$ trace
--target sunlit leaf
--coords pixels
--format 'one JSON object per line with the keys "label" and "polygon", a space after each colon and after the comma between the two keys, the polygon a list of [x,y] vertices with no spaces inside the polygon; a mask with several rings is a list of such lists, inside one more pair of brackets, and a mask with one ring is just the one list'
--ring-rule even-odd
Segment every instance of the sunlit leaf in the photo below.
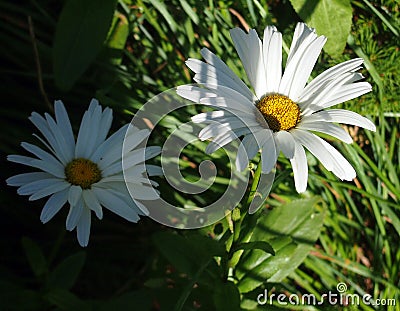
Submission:
{"label": "sunlit leaf", "polygon": [[337,56],[342,53],[345,47],[347,38],[350,32],[352,19],[352,9],[350,4],[350,0],[321,0],[317,1],[301,0],[290,0],[295,10],[302,20],[307,23],[307,25],[316,29],[318,35],[325,35],[328,39],[324,47],[325,51],[332,56]]}
{"label": "sunlit leaf", "polygon": [[241,292],[248,292],[256,288],[265,282],[280,282],[295,269],[299,266],[306,257],[313,246],[320,233],[320,229],[323,223],[324,213],[321,208],[317,209],[317,204],[321,199],[317,197],[309,199],[297,200],[287,204],[275,208],[271,211],[268,211],[259,218],[251,239],[252,242],[259,241],[265,241],[269,243],[275,251],[275,256],[258,249],[246,251],[238,265],[237,277],[239,278],[238,286]]}

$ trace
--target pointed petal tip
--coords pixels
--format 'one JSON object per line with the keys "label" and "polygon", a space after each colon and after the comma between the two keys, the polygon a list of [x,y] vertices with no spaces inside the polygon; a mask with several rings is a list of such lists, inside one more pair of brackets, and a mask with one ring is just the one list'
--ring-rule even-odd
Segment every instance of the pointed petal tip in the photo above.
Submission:
{"label": "pointed petal tip", "polygon": [[10,186],[12,186],[12,184],[10,184],[10,181],[12,177],[10,177],[5,180],[7,185]]}
{"label": "pointed petal tip", "polygon": [[42,214],[40,216],[40,222],[41,220],[42,224],[45,224],[52,218],[48,217],[48,214],[44,214],[42,211]]}

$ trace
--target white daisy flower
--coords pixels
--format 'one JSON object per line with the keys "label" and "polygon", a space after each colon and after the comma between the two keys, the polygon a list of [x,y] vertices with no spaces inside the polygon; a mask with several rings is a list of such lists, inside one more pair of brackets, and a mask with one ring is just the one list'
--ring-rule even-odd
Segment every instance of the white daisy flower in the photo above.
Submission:
{"label": "white daisy flower", "polygon": [[[148,213],[142,204],[128,192],[122,171],[122,156],[129,160],[129,178],[128,182],[137,184],[137,188],[142,190],[137,199],[157,199],[155,190],[146,192],[152,186],[147,179],[143,178],[145,171],[144,161],[160,153],[160,147],[135,148],[151,133],[147,130],[128,131],[132,134],[126,138],[125,142],[129,147],[124,149],[124,156],[122,152],[122,147],[127,130],[130,125],[124,126],[106,140],[112,121],[112,110],[108,108],[102,110],[97,100],[93,99],[83,117],[76,142],[68,115],[61,101],[55,101],[55,121],[47,112],[44,117],[33,111],[30,119],[46,139],[36,136],[47,147],[48,152],[32,144],[22,142],[22,147],[38,158],[16,155],[9,155],[7,160],[33,167],[41,171],[16,175],[7,179],[7,185],[19,187],[17,191],[19,195],[29,195],[31,201],[50,196],[41,212],[40,218],[43,223],[48,222],[68,201],[69,211],[66,221],[66,229],[70,231],[76,228],[78,241],[81,246],[88,246],[91,223],[91,210],[101,220],[103,216],[102,206],[131,222],[137,222],[140,216]],[[160,173],[157,167],[149,166],[150,173]]]}
{"label": "white daisy flower", "polygon": [[285,70],[282,75],[282,36],[273,25],[266,27],[262,42],[253,28],[247,33],[238,28],[231,29],[231,36],[254,92],[249,89],[227,66],[224,62],[207,49],[202,49],[201,53],[207,63],[194,59],[188,59],[185,64],[196,73],[193,79],[203,87],[188,85],[178,87],[177,91],[179,95],[192,101],[222,109],[222,110],[199,114],[191,118],[195,122],[211,123],[200,132],[199,138],[203,140],[213,138],[206,151],[210,153],[239,136],[244,136],[237,155],[236,165],[239,170],[245,169],[250,159],[261,149],[262,171],[267,174],[275,166],[280,150],[289,159],[293,168],[296,190],[303,193],[307,188],[308,168],[304,147],[320,160],[327,169],[343,180],[352,180],[356,175],[355,171],[346,159],[331,145],[312,132],[320,132],[330,135],[350,144],[353,140],[346,131],[333,123],[345,123],[358,126],[375,131],[375,126],[372,122],[356,113],[341,109],[325,109],[356,97],[371,91],[371,85],[366,82],[356,82],[364,77],[358,72],[364,60],[358,58],[341,63],[327,70],[308,83],[310,75],[326,40],[325,36],[317,36],[314,29],[309,28],[303,23],[298,23],[294,35],[287,60]]}

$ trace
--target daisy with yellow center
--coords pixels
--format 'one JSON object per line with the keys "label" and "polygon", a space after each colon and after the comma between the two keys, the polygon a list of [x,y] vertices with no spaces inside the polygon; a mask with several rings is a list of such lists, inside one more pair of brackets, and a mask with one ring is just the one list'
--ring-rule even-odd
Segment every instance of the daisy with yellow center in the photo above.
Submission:
{"label": "daisy with yellow center", "polygon": [[211,153],[238,137],[243,136],[241,147],[238,151],[236,165],[238,170],[244,170],[252,158],[260,151],[261,157],[262,172],[267,173],[272,170],[281,151],[290,161],[293,168],[296,190],[303,193],[307,188],[308,168],[304,147],[318,158],[327,169],[343,180],[352,180],[357,175],[349,162],[332,146],[312,132],[324,133],[348,143],[353,142],[348,133],[334,123],[345,123],[376,131],[372,122],[356,113],[341,109],[325,109],[372,91],[369,83],[360,81],[363,77],[358,71],[363,63],[363,59],[353,59],[337,65],[327,70],[308,83],[310,75],[326,40],[325,36],[318,36],[313,29],[308,27],[303,23],[297,23],[284,72],[282,72],[282,36],[273,25],[266,27],[261,41],[254,29],[250,29],[248,33],[238,28],[231,29],[231,36],[253,91],[227,67],[225,63],[207,49],[202,49],[201,53],[206,62],[195,59],[186,60],[187,66],[195,73],[194,80],[201,85],[185,85],[178,87],[177,92],[180,96],[195,102],[214,107],[221,110],[204,113],[194,116],[192,120],[198,123],[211,123],[198,134],[201,140],[212,139],[205,152]]}
{"label": "daisy with yellow center", "polygon": [[[32,144],[22,143],[22,147],[38,158],[16,155],[9,155],[7,160],[33,167],[42,171],[17,175],[7,179],[8,185],[17,186],[19,195],[30,195],[29,200],[36,200],[50,195],[39,217],[44,224],[54,217],[65,204],[69,203],[69,211],[66,222],[66,229],[70,231],[76,228],[78,241],[81,246],[88,246],[91,223],[91,211],[101,220],[103,216],[103,207],[132,222],[137,222],[140,215],[145,215],[149,212],[139,200],[153,200],[158,198],[158,194],[152,187],[152,182],[145,177],[145,170],[144,161],[160,153],[160,147],[136,148],[151,133],[147,130],[139,130],[132,127],[129,131],[129,135],[125,137],[129,125],[124,126],[111,136],[106,139],[112,120],[112,111],[108,108],[103,110],[96,100],[92,100],[88,110],[84,113],[76,142],[73,133],[69,118],[62,101],[55,101],[55,120],[49,115],[45,113],[45,118],[34,112],[30,119],[43,135],[45,139],[39,138],[49,151],[46,151]],[[130,173],[126,179],[137,192],[128,191],[122,171],[122,155],[130,166],[123,168]],[[149,175],[161,175],[161,168],[153,166],[147,166]],[[124,141],[126,145],[123,153],[122,148]]]}

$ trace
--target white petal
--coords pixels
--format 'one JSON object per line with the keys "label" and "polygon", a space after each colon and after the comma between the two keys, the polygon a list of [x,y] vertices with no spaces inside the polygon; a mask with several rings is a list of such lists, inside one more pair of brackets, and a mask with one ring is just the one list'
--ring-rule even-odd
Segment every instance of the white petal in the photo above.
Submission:
{"label": "white petal", "polygon": [[134,179],[135,180],[126,180],[126,182],[124,182],[130,186],[132,186],[135,184],[139,184],[147,186],[152,186],[157,187],[160,185],[156,182],[151,180],[146,177],[141,176],[139,176]]}
{"label": "white petal", "polygon": [[79,199],[76,204],[77,205],[72,206],[71,204],[70,208],[66,221],[66,228],[68,231],[72,231],[77,225],[81,217],[83,210],[83,202],[81,198],[79,198]]}
{"label": "white petal", "polygon": [[195,123],[212,123],[215,121],[222,123],[227,122],[232,119],[238,119],[247,124],[248,123],[252,124],[255,123],[254,120],[254,113],[250,115],[247,113],[235,110],[234,112],[230,112],[225,110],[219,110],[217,111],[212,111],[204,113],[201,113],[192,117],[191,120]]}
{"label": "white petal", "polygon": [[221,60],[217,56],[204,47],[201,51],[201,54],[208,64],[214,66],[219,73],[223,73],[228,76],[233,80],[230,84],[230,87],[238,93],[241,94],[251,101],[253,100],[253,94],[242,80],[238,78],[229,67]]}
{"label": "white petal", "polygon": [[295,52],[291,61],[287,63],[281,82],[279,89],[279,93],[286,95],[294,101],[297,101],[309,77],[326,40],[325,36],[315,38],[311,43],[306,43],[306,41],[300,45],[299,50]]}
{"label": "white petal", "polygon": [[216,122],[207,126],[200,131],[199,135],[199,139],[203,141],[221,134],[225,133],[229,131],[233,131],[240,128],[247,127],[239,120],[234,119],[234,120],[228,123],[218,123]]}
{"label": "white petal", "polygon": [[51,196],[46,203],[41,212],[40,219],[42,223],[46,223],[50,220],[57,214],[67,201],[68,192],[68,188],[64,190],[56,193]]}
{"label": "white petal", "polygon": [[52,165],[58,166],[61,164],[54,156],[43,150],[39,147],[35,145],[23,142],[22,141],[21,145],[23,148],[29,152],[30,152],[42,160],[48,163],[52,163]]}
{"label": "white petal", "polygon": [[353,141],[350,135],[342,128],[334,124],[323,122],[306,122],[306,120],[303,121],[297,125],[297,128],[304,130],[308,130],[315,131],[327,134],[340,140],[348,144],[352,143]]}
{"label": "white petal", "polygon": [[[209,88],[215,88],[213,89],[209,89],[201,88],[191,85],[182,85],[177,88],[177,94],[182,97],[197,103],[201,102],[205,105],[213,106],[218,108],[220,103],[222,109],[223,108],[227,107],[227,110],[232,111],[246,113],[246,111],[252,111],[254,108],[254,103],[246,97],[234,90],[223,86],[215,86],[207,84],[205,85]],[[216,98],[216,97],[224,99],[222,103],[216,102],[203,102],[207,98]],[[232,104],[226,104],[232,102]]]}
{"label": "white petal", "polygon": [[63,180],[55,180],[52,184],[39,190],[36,192],[31,196],[29,198],[30,201],[36,200],[47,196],[54,193],[62,191],[70,187],[69,183]]}
{"label": "white petal", "polygon": [[[236,91],[238,90],[243,92],[244,91],[242,87],[238,87],[236,79],[235,80],[236,75],[232,72],[228,74],[220,71],[215,67],[199,60],[195,59],[189,58],[185,63],[192,71],[196,73],[193,80],[200,84],[206,85],[213,89],[217,86],[222,86]],[[243,93],[245,95],[252,92],[248,90]]]}
{"label": "white petal", "polygon": [[274,139],[270,139],[263,145],[261,155],[262,172],[265,174],[269,173],[274,167],[276,163],[278,157],[278,153],[274,143]]}
{"label": "white petal", "polygon": [[159,198],[159,194],[157,193],[155,189],[149,186],[145,186],[141,184],[135,184],[129,183],[127,186],[132,197],[138,200],[155,200]]}
{"label": "white petal", "polygon": [[254,158],[261,146],[258,145],[256,140],[253,134],[251,133],[250,133],[243,138],[240,146],[238,150],[236,162],[236,167],[238,171],[243,171],[248,165],[250,159]]}
{"label": "white petal", "polygon": [[207,146],[205,152],[208,154],[210,154],[234,140],[243,135],[245,135],[249,133],[250,132],[249,128],[245,127],[243,128],[239,128],[232,131],[225,132],[221,134],[214,137],[212,142]]}
{"label": "white petal", "polygon": [[210,97],[206,98],[202,98],[200,101],[201,104],[208,105],[214,107],[220,108],[224,108],[228,111],[234,114],[237,109],[240,112],[248,113],[250,117],[250,115],[254,114],[253,112],[255,108],[253,104],[249,106],[248,102],[241,101],[239,100],[235,100],[222,97]]}
{"label": "white petal", "polygon": [[35,180],[35,181],[25,184],[18,189],[18,194],[23,195],[28,195],[32,194],[41,189],[49,186],[56,182],[62,181],[62,180],[54,178],[47,178],[45,179]]}
{"label": "white petal", "polygon": [[44,179],[48,179],[52,177],[53,176],[49,174],[44,172],[34,172],[32,173],[27,173],[16,175],[11,177],[6,180],[7,185],[12,186],[20,186],[39,180]]}
{"label": "white petal", "polygon": [[82,211],[81,216],[77,225],[77,238],[80,245],[80,246],[85,247],[88,245],[90,233],[91,221],[91,213],[89,208],[85,207],[84,207]]}
{"label": "white petal", "polygon": [[127,129],[129,125],[127,124],[119,129],[118,131],[113,134],[99,146],[89,159],[99,165],[100,169],[104,169],[108,165],[112,163],[121,159],[122,155],[122,148],[123,142]]}
{"label": "white petal", "polygon": [[146,165],[147,174],[150,176],[164,176],[163,171],[161,167],[154,165]]}
{"label": "white petal", "polygon": [[102,208],[96,197],[92,191],[93,190],[86,189],[82,191],[82,197],[87,207],[93,211],[94,211],[98,219],[102,219],[103,217],[103,213]]}
{"label": "white petal", "polygon": [[321,139],[324,146],[330,153],[333,159],[334,165],[334,167],[332,171],[336,176],[343,180],[347,180],[349,181],[353,180],[356,176],[356,173],[354,169],[350,163],[343,157],[343,155],[327,142]]}
{"label": "white petal", "polygon": [[[123,170],[122,164],[121,162],[117,162],[113,164],[112,164],[102,171],[102,175],[104,178],[112,175],[121,173]],[[138,163],[134,162],[136,163],[131,163],[131,160],[124,160],[124,167],[126,168],[136,164]]]}
{"label": "white petal", "polygon": [[372,131],[376,131],[376,127],[371,121],[364,117],[354,112],[341,109],[329,109],[331,110],[320,111],[308,116],[304,118],[304,121],[310,122],[323,122],[342,123],[349,124],[361,127]]}
{"label": "white petal", "polygon": [[[239,146],[237,153],[235,164],[237,171],[243,171],[248,167],[249,161],[249,157],[247,151],[244,146],[242,142]],[[251,133],[250,135],[247,136],[251,136]]]}
{"label": "white petal", "polygon": [[54,163],[49,163],[33,158],[24,156],[16,155],[11,155],[7,156],[7,158],[8,162],[9,161],[26,165],[40,169],[56,177],[61,178],[65,178],[64,169],[64,168],[62,164],[58,162]]}
{"label": "white petal", "polygon": [[[308,100],[299,104],[302,112],[302,116],[309,115],[314,112],[321,110],[328,107],[332,105],[331,101],[339,96],[343,95],[343,92],[348,92],[348,89],[353,89],[358,87],[361,83],[351,83],[356,79],[358,79],[358,73],[346,73],[340,76],[339,76],[334,79],[330,80],[319,93],[315,94],[315,96],[311,96]],[[364,82],[368,85],[368,83]]]}
{"label": "white petal", "polygon": [[[135,178],[143,176],[143,174],[146,170],[147,166],[143,165],[135,165],[137,166],[132,166],[128,168],[124,169],[124,170],[123,174],[121,174],[110,176],[111,177],[117,176],[118,177],[122,178],[122,180],[133,181],[135,180]],[[153,168],[151,169],[157,169],[157,170],[161,167],[156,166],[152,166]]]}
{"label": "white petal", "polygon": [[139,214],[148,216],[149,214],[149,212],[145,205],[140,202],[133,199],[134,202],[137,206],[141,212],[141,213]]}
{"label": "white petal", "polygon": [[359,58],[349,60],[334,66],[328,69],[319,75],[310,82],[304,89],[299,99],[300,102],[307,100],[311,95],[320,93],[324,87],[330,80],[334,80],[339,76],[341,76],[346,73],[351,72],[359,68],[359,66],[363,63],[363,59]]}
{"label": "white petal", "polygon": [[[89,138],[85,146],[85,158],[90,158],[93,153],[97,148],[104,140],[106,136],[111,125],[112,113],[108,107],[107,110],[109,113],[111,118],[105,124],[101,124],[103,112],[101,107],[96,99],[92,99],[88,109],[89,115],[89,119],[88,128],[90,129]],[[78,137],[79,139],[79,132]]]}
{"label": "white petal", "polygon": [[139,219],[138,213],[123,200],[109,190],[97,188],[92,186],[93,191],[100,203],[106,208],[129,221],[133,222],[137,222]]}
{"label": "white petal", "polygon": [[130,126],[127,132],[129,134],[125,137],[124,144],[124,153],[125,153],[134,149],[146,138],[150,135],[150,131],[147,129],[143,129],[141,130],[133,128],[133,126]]}
{"label": "white petal", "polygon": [[230,33],[236,49],[250,82],[252,85],[256,94],[259,99],[266,94],[267,90],[267,86],[264,62],[263,57],[262,44],[255,30],[254,29],[250,29],[248,34],[239,28],[231,29]]}
{"label": "white petal", "polygon": [[275,93],[279,91],[279,87],[282,76],[282,36],[280,32],[278,32],[274,26],[267,26],[264,31],[263,44],[263,55],[265,68],[266,78],[266,93]]}
{"label": "white petal", "polygon": [[89,110],[84,113],[78,134],[75,151],[75,158],[88,158],[92,151],[88,148],[91,144],[92,146],[91,141],[96,140],[96,137],[98,128],[92,128],[91,114]]}
{"label": "white petal", "polygon": [[336,92],[331,96],[330,96],[329,100],[319,105],[319,107],[315,110],[319,110],[330,107],[349,100],[353,99],[369,92],[373,90],[372,89],[371,85],[367,82],[357,82],[359,83],[347,84],[349,85],[344,85],[340,88],[338,92]]}
{"label": "white petal", "polygon": [[306,155],[304,149],[301,144],[300,144],[296,142],[295,145],[295,151],[293,159],[290,159],[294,175],[295,186],[298,193],[301,193],[305,191],[307,187],[308,173],[308,167]]}
{"label": "white petal", "polygon": [[328,171],[332,171],[334,166],[332,157],[328,150],[323,146],[322,139],[315,135],[309,132],[300,129],[296,129],[291,132],[296,141],[306,147],[313,155],[319,159],[319,160],[324,166]]}
{"label": "white petal", "polygon": [[302,23],[298,22],[296,26],[291,45],[287,60],[287,62],[293,61],[292,60],[292,59],[301,48],[306,46],[314,40],[317,36],[315,32],[315,29],[307,27],[306,23]]}
{"label": "white petal", "polygon": [[106,138],[109,131],[111,127],[113,117],[111,108],[106,107],[102,113],[100,121],[99,131],[97,136],[97,140],[95,144],[95,146],[99,146]]}
{"label": "white petal", "polygon": [[328,143],[319,137],[311,133],[302,130],[296,129],[293,133],[295,139],[302,144],[315,156],[320,160],[327,170],[331,171],[338,177],[343,180],[352,180],[356,175],[354,169],[346,159],[333,147]]}
{"label": "white petal", "polygon": [[335,79],[328,80],[326,84],[322,85],[319,91],[313,95],[309,96],[308,100],[299,103],[301,111],[302,116],[310,115],[313,111],[321,110],[321,103],[324,103],[328,101],[332,94],[336,94],[341,87],[346,84],[351,80],[354,73],[346,73],[335,77]]}
{"label": "white petal", "polygon": [[75,141],[73,132],[71,124],[67,112],[63,103],[59,100],[57,100],[54,105],[55,111],[56,120],[61,132],[64,134],[64,137],[68,147],[72,146],[72,150],[70,151],[73,151],[75,147]]}
{"label": "white petal", "polygon": [[231,116],[233,115],[229,112],[220,110],[221,111],[214,111],[203,113],[198,114],[192,117],[191,118],[192,121],[196,123],[199,123],[211,120],[218,119],[224,117]]}
{"label": "white petal", "polygon": [[[29,118],[30,121],[37,127],[49,144],[50,149],[56,154],[60,151],[60,147],[59,147],[54,135],[50,129],[49,125],[45,118],[42,117],[42,116],[35,112],[33,112]],[[60,159],[60,161],[66,160],[64,159]]]}
{"label": "white petal", "polygon": [[280,131],[274,134],[275,143],[279,154],[279,150],[281,150],[285,156],[286,157],[290,159],[292,159],[294,155],[295,149],[295,143],[294,139],[290,133],[286,131]]}
{"label": "white petal", "polygon": [[73,157],[73,149],[74,145],[68,145],[68,144],[64,136],[66,135],[64,134],[55,121],[49,114],[45,113],[45,117],[47,122],[49,126],[50,131],[53,133],[54,138],[56,142],[54,146],[54,149],[55,153],[64,165],[71,161]]}
{"label": "white petal", "polygon": [[72,185],[70,188],[68,196],[68,202],[69,202],[71,206],[75,206],[78,202],[82,195],[82,188],[79,186]]}
{"label": "white petal", "polygon": [[[124,169],[127,169],[133,166],[143,162],[147,160],[156,156],[161,153],[161,148],[158,146],[151,146],[144,148],[140,148],[132,151],[127,154],[124,159]],[[121,171],[117,171],[117,167],[110,166],[110,167],[105,170],[104,172],[104,176],[107,176],[112,175]]]}

